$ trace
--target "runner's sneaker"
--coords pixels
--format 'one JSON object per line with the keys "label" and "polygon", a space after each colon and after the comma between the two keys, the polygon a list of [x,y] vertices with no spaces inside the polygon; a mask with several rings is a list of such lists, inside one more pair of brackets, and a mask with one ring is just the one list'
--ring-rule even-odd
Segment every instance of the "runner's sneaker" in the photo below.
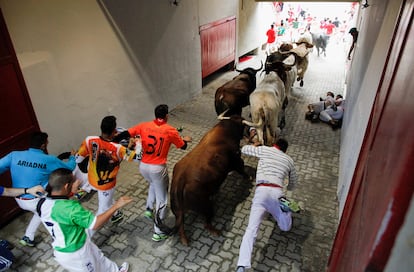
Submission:
{"label": "runner's sneaker", "polygon": [[121,272],[127,272],[129,268],[129,264],[126,262],[125,262],[120,266],[118,271]]}
{"label": "runner's sneaker", "polygon": [[81,189],[76,193],[74,194],[74,198],[78,200],[80,200],[84,198],[87,194],[87,191],[86,191],[82,189]]}
{"label": "runner's sneaker", "polygon": [[243,266],[238,266],[236,272],[245,272],[245,267]]}
{"label": "runner's sneaker", "polygon": [[152,240],[157,242],[162,241],[168,238],[169,236],[165,234],[160,234],[154,233],[152,237]]}
{"label": "runner's sneaker", "polygon": [[286,212],[290,211],[296,213],[300,212],[300,208],[298,203],[292,200],[289,200],[285,197],[280,197],[279,200],[280,206],[282,210],[282,211]]}
{"label": "runner's sneaker", "polygon": [[123,218],[123,213],[121,211],[117,211],[112,217],[111,219],[111,223],[115,223],[120,222]]}
{"label": "runner's sneaker", "polygon": [[144,217],[151,220],[153,219],[153,213],[151,209],[149,208],[148,207],[144,213]]}
{"label": "runner's sneaker", "polygon": [[26,236],[25,236],[18,242],[22,245],[25,246],[34,247],[35,245],[33,240],[30,240],[30,238]]}

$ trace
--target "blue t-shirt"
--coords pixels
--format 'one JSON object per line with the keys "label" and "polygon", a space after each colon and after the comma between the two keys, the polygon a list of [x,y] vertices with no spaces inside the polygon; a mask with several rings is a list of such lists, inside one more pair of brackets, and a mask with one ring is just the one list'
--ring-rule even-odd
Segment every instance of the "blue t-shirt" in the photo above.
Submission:
{"label": "blue t-shirt", "polygon": [[[14,151],[0,159],[0,174],[10,170],[11,174],[13,188],[30,188],[37,185],[42,185],[45,189],[48,182],[48,180],[50,173],[59,168],[65,168],[73,171],[76,165],[75,156],[70,156],[67,162],[63,161],[52,155],[46,154],[41,149],[29,148],[28,150],[22,151]],[[29,198],[34,198],[31,194],[26,194],[22,197]]]}

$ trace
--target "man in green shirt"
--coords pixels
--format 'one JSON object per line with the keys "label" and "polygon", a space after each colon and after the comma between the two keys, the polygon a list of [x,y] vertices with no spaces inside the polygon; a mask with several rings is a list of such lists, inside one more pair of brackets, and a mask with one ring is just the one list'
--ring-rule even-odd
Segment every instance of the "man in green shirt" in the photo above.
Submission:
{"label": "man in green shirt", "polygon": [[133,201],[129,196],[124,196],[120,198],[105,212],[97,216],[90,211],[85,209],[78,201],[73,200],[69,200],[68,196],[73,192],[77,191],[80,181],[75,179],[71,170],[60,168],[51,173],[47,190],[49,194],[47,198],[41,199],[37,207],[37,211],[43,223],[53,238],[52,246],[54,250],[54,255],[56,260],[61,266],[69,271],[86,272],[93,271],[97,272],[101,271],[110,272],[127,272],[129,265],[125,261],[119,268],[116,263],[103,256],[101,251],[90,239],[89,231],[99,229],[103,224],[107,222],[116,211],[126,205]]}

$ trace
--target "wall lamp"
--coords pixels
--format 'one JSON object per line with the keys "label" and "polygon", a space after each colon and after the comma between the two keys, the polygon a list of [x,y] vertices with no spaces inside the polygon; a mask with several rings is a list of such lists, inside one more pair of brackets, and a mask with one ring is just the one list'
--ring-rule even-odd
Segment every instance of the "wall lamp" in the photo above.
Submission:
{"label": "wall lamp", "polygon": [[179,2],[179,0],[168,0],[170,1],[170,5],[173,5],[178,6]]}

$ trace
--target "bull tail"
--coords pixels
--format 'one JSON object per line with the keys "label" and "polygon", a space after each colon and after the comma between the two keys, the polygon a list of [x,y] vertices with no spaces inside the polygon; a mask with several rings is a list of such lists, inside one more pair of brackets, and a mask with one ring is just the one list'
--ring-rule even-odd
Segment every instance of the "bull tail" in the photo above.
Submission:
{"label": "bull tail", "polygon": [[155,214],[154,221],[155,225],[165,234],[169,236],[174,234],[176,233],[178,228],[176,226],[172,227],[172,228],[166,225],[162,220],[160,216],[160,214],[162,211],[162,210],[166,208],[166,205],[164,205],[157,209]]}
{"label": "bull tail", "polygon": [[271,134],[271,130],[269,120],[270,122],[271,118],[269,115],[270,113],[267,107],[265,106],[264,106],[262,111],[261,112],[261,118],[264,122],[263,129],[263,138],[264,144],[266,144],[268,145],[272,138]]}
{"label": "bull tail", "polygon": [[[170,194],[170,203],[172,212],[175,216],[175,225],[172,227],[167,226],[162,220],[160,215],[163,209],[167,208],[165,205],[161,206],[156,212],[156,214],[154,218],[154,222],[157,227],[164,233],[170,236],[176,233],[179,229],[180,225],[182,225],[184,220],[183,215],[184,217],[184,212],[183,207],[179,204],[183,202],[183,194],[184,188],[177,188],[174,186],[172,186]],[[180,185],[181,183],[176,184]],[[173,182],[174,184],[174,179]]]}
{"label": "bull tail", "polygon": [[245,120],[242,121],[242,123],[246,125],[251,127],[260,128],[262,127],[264,122],[262,113],[264,112],[261,109],[261,119],[260,117],[257,123],[256,123]]}

